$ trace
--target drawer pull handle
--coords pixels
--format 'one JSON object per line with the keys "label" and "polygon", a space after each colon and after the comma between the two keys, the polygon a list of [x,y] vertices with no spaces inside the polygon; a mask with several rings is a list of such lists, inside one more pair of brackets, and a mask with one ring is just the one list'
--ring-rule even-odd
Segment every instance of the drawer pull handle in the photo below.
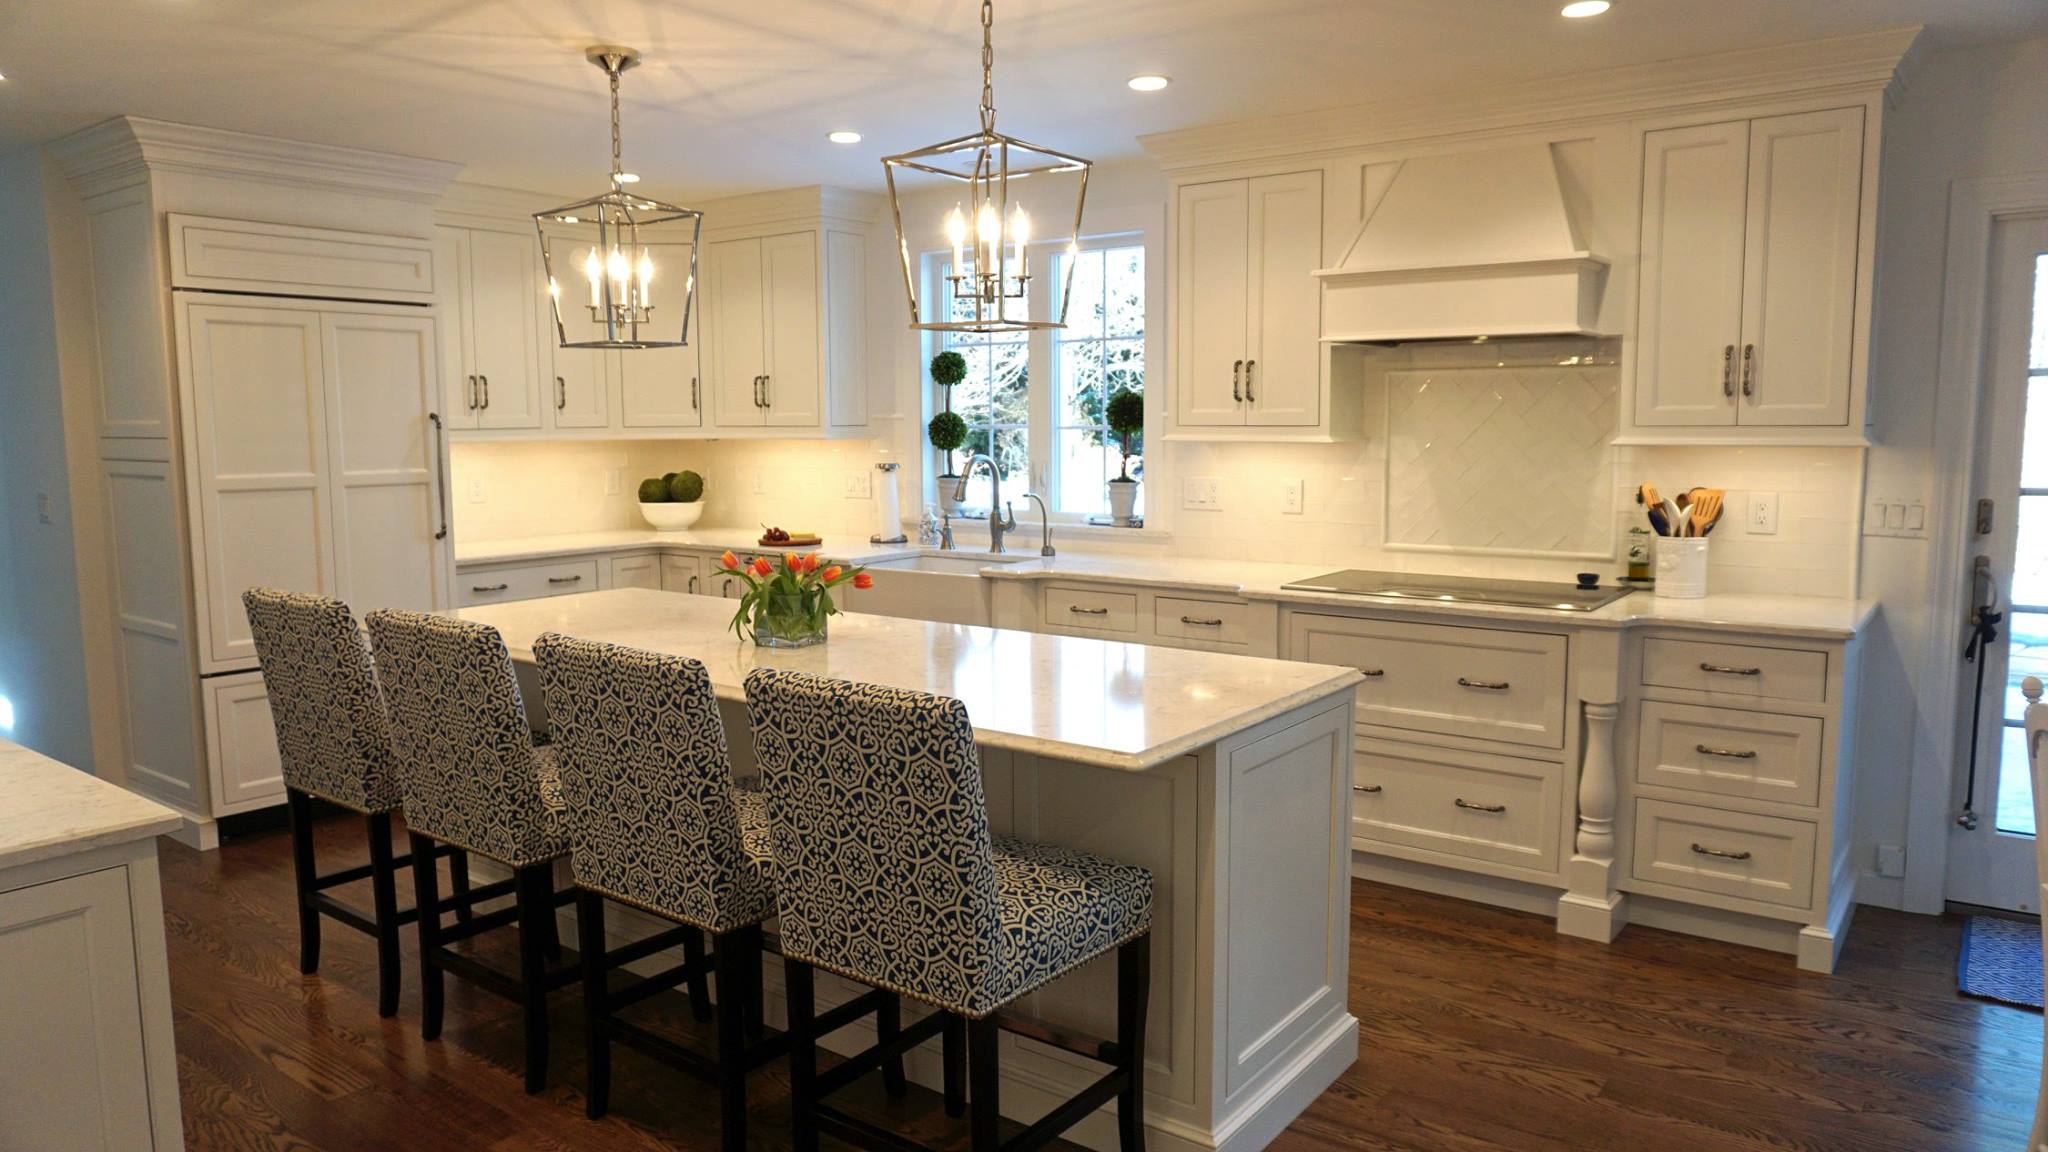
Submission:
{"label": "drawer pull handle", "polygon": [[1382,667],[1372,669],[1360,669],[1361,674],[1368,678],[1379,678],[1385,676],[1385,671]]}
{"label": "drawer pull handle", "polygon": [[1703,755],[1739,759],[1757,759],[1758,753],[1754,750],[1736,750],[1717,748],[1700,743],[1696,748],[1696,752]]}
{"label": "drawer pull handle", "polygon": [[1209,627],[1221,627],[1225,622],[1220,618],[1198,618],[1182,615],[1179,620],[1185,625]]}
{"label": "drawer pull handle", "polygon": [[1728,851],[1710,848],[1694,842],[1691,846],[1691,852],[1702,855],[1739,861],[1751,859],[1752,854],[1749,850],[1734,851]]}
{"label": "drawer pull handle", "polygon": [[1459,677],[1456,682],[1459,686],[1471,689],[1498,691],[1506,690],[1510,687],[1510,683],[1506,681],[1486,681],[1472,680],[1465,677]]}
{"label": "drawer pull handle", "polygon": [[510,586],[506,583],[500,583],[492,585],[474,585],[471,590],[476,593],[492,593],[506,591]]}
{"label": "drawer pull handle", "polygon": [[1110,612],[1106,607],[1100,607],[1090,608],[1077,605],[1069,605],[1069,613],[1086,615],[1105,616]]}
{"label": "drawer pull handle", "polygon": [[1383,791],[1383,786],[1379,785],[1354,785],[1351,789],[1355,792],[1365,794],[1376,794]]}
{"label": "drawer pull handle", "polygon": [[1760,676],[1762,672],[1761,667],[1739,667],[1700,662],[1699,667],[1701,671],[1711,673],[1744,676]]}
{"label": "drawer pull handle", "polygon": [[1506,805],[1502,804],[1483,804],[1468,801],[1462,798],[1454,798],[1454,804],[1459,808],[1474,811],[1490,813],[1499,813],[1505,811]]}
{"label": "drawer pull handle", "polygon": [[555,577],[548,577],[548,582],[555,585],[568,584],[580,582],[582,575],[578,574],[574,575]]}

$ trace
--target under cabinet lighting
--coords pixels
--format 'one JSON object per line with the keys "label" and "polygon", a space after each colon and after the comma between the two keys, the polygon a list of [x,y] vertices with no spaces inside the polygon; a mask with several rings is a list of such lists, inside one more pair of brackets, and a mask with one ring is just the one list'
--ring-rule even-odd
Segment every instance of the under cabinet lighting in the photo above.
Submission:
{"label": "under cabinet lighting", "polygon": [[848,130],[838,130],[828,133],[828,140],[836,144],[847,145],[860,143],[863,138],[859,132]]}
{"label": "under cabinet lighting", "polygon": [[1164,89],[1172,82],[1168,76],[1157,74],[1141,74],[1130,78],[1127,82],[1128,87],[1134,91],[1145,92],[1156,92]]}
{"label": "under cabinet lighting", "polygon": [[1567,18],[1587,18],[1606,13],[1611,7],[1610,0],[1574,0],[1562,8],[1561,15]]}

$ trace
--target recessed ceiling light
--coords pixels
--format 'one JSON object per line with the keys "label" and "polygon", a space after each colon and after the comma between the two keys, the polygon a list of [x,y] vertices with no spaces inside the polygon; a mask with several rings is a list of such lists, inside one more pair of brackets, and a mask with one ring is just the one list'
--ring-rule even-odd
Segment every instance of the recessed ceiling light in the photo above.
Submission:
{"label": "recessed ceiling light", "polygon": [[1611,6],[1610,0],[1574,0],[1562,8],[1561,15],[1567,18],[1584,18],[1596,16],[1607,12]]}
{"label": "recessed ceiling light", "polygon": [[639,182],[641,178],[639,175],[632,173],[619,173],[616,178],[621,184],[630,184]]}
{"label": "recessed ceiling light", "polygon": [[1170,78],[1164,75],[1156,74],[1141,74],[1130,78],[1127,82],[1129,88],[1136,91],[1145,92],[1154,92],[1162,90],[1170,84]]}
{"label": "recessed ceiling light", "polygon": [[848,145],[860,143],[863,138],[859,132],[848,130],[836,130],[828,133],[828,140],[837,144]]}

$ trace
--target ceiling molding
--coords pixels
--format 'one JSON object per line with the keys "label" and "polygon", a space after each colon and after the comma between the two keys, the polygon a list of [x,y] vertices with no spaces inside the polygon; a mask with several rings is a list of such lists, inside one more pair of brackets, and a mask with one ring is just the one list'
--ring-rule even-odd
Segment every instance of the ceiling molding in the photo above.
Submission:
{"label": "ceiling molding", "polygon": [[1608,119],[1744,101],[1826,93],[1867,93],[1886,89],[1921,35],[1920,26],[1829,39],[1614,68],[1495,86],[1460,94],[1414,97],[1146,135],[1138,141],[1167,171],[1254,159],[1369,148],[1409,140]]}
{"label": "ceiling molding", "polygon": [[828,185],[809,185],[700,202],[692,206],[703,212],[705,230],[762,226],[775,223],[814,220],[824,217],[865,225],[882,220],[886,210],[886,198],[878,193],[854,190]]}
{"label": "ceiling molding", "polygon": [[506,188],[463,181],[451,181],[445,187],[435,205],[436,217],[450,223],[465,223],[476,221],[532,225],[534,213],[565,203],[573,197],[563,193]]}
{"label": "ceiling molding", "polygon": [[144,182],[157,173],[182,173],[377,196],[403,201],[432,204],[462,168],[460,164],[367,150],[295,141],[135,117],[117,117],[52,142],[46,149],[84,195],[91,196]]}

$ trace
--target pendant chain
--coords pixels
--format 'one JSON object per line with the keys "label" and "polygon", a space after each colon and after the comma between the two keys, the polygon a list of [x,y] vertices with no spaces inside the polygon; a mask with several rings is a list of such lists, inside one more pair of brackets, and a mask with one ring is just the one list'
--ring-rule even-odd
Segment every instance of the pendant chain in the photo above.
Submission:
{"label": "pendant chain", "polygon": [[607,60],[611,106],[611,168],[614,188],[620,185],[618,178],[622,173],[620,111],[620,68]]}
{"label": "pendant chain", "polygon": [[981,128],[984,133],[994,132],[995,112],[992,81],[993,57],[992,38],[993,0],[981,0],[982,50],[981,60],[983,76],[983,84],[980,109]]}

